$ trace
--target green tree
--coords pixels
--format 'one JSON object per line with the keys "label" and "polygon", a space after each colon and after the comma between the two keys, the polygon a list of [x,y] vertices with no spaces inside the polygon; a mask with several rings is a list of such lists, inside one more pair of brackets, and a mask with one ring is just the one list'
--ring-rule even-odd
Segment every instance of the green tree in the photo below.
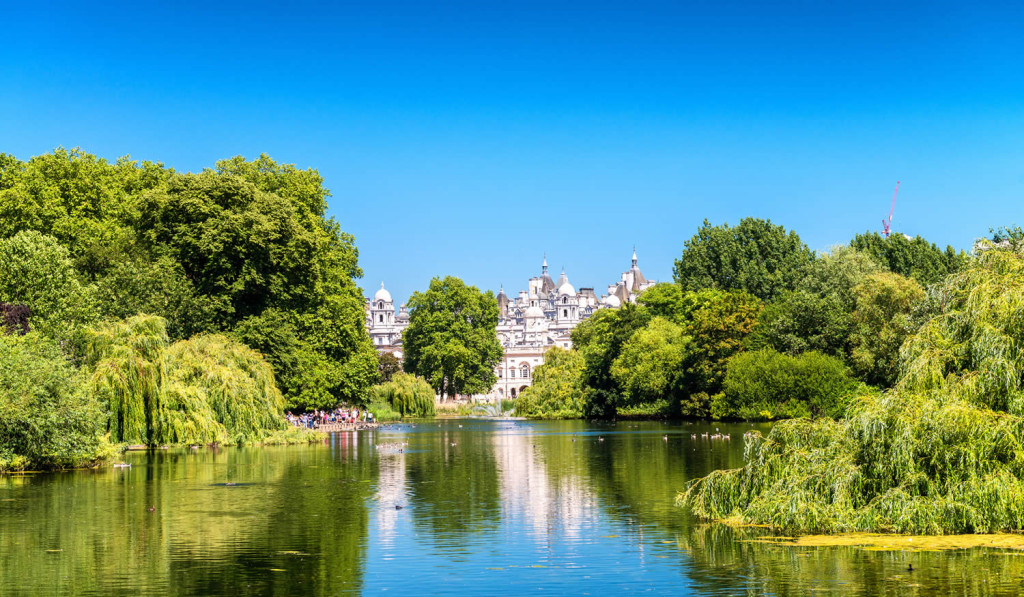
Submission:
{"label": "green tree", "polygon": [[70,468],[83,466],[112,455],[112,449],[104,437],[103,413],[99,404],[83,387],[82,375],[66,358],[57,342],[35,332],[22,336],[0,335],[0,472],[31,467],[37,469]]}
{"label": "green tree", "polygon": [[492,292],[483,293],[473,286],[468,286],[458,277],[433,278],[427,291],[414,293],[408,302],[410,319],[409,327],[403,332],[404,371],[425,377],[444,402],[446,397],[464,393],[484,392],[492,386],[496,379],[494,369],[503,354],[497,339],[496,330],[499,316],[497,302]]}
{"label": "green tree", "polygon": [[584,364],[582,382],[585,389],[584,402],[584,417],[612,418],[616,415],[622,392],[611,373],[611,366],[620,354],[623,346],[636,331],[646,326],[652,317],[645,306],[628,303],[617,309],[602,309],[575,327],[571,333],[573,344],[583,358]]}
{"label": "green tree", "polygon": [[392,380],[395,374],[402,373],[402,362],[390,352],[386,352],[378,355],[378,371],[381,381],[386,383]]}
{"label": "green tree", "polygon": [[429,383],[423,379],[407,373],[396,372],[391,380],[371,388],[370,403],[384,403],[403,417],[432,417],[435,413],[435,394]]}
{"label": "green tree", "polygon": [[694,404],[690,408],[695,411],[712,395],[720,391],[729,359],[734,355],[743,351],[747,337],[755,327],[762,307],[762,301],[746,293],[706,289],[684,294],[682,307],[684,334],[692,340],[685,365],[685,388]]}
{"label": "green tree", "polygon": [[856,309],[853,314],[854,330],[851,339],[853,348],[852,361],[854,369],[863,380],[870,384],[888,387],[895,383],[899,372],[899,358],[901,346],[908,337],[915,333],[923,322],[919,307],[925,298],[925,293],[920,284],[913,280],[894,273],[878,273],[868,277],[853,290],[857,298]]}
{"label": "green tree", "polygon": [[168,321],[168,335],[174,340],[184,339],[203,331],[217,328],[215,302],[210,297],[198,295],[183,269],[174,259],[166,256],[151,260],[124,260],[107,269],[107,273],[96,282],[96,301],[101,317],[113,319],[123,319],[140,314],[158,315]]}
{"label": "green tree", "polygon": [[692,340],[686,336],[682,327],[662,317],[655,317],[643,328],[635,332],[623,346],[620,354],[614,361],[611,368],[611,376],[622,390],[622,398],[618,410],[620,414],[628,414],[631,410],[638,414],[680,414],[681,389],[685,363]]}
{"label": "green tree", "polygon": [[706,219],[696,235],[684,243],[683,255],[675,261],[674,278],[684,291],[708,289],[744,291],[763,300],[770,300],[785,291],[794,289],[803,275],[803,271],[814,259],[814,255],[800,239],[797,234],[767,220],[744,218],[737,227],[731,227],[727,224],[712,226]]}
{"label": "green tree", "polygon": [[638,296],[637,303],[645,306],[653,317],[661,317],[678,323],[683,318],[682,309],[683,291],[678,284],[664,282],[657,284],[646,290]]}
{"label": "green tree", "polygon": [[961,273],[948,277],[939,290],[941,311],[925,323],[914,336],[903,344],[900,356],[902,374],[898,386],[902,391],[959,398],[979,406],[1020,416],[1024,415],[1024,327],[1024,261],[1020,250],[1012,247],[1004,248],[983,240],[976,255]]}
{"label": "green tree", "polygon": [[584,367],[584,360],[576,350],[567,350],[557,347],[552,347],[545,352],[543,364],[534,369],[532,385],[525,389],[516,400],[515,414],[532,418],[570,419],[582,417],[584,410],[582,378]]}
{"label": "green tree", "polygon": [[780,352],[793,355],[813,350],[848,360],[852,349],[850,340],[853,330],[852,313],[856,307],[856,296],[853,289],[870,275],[880,270],[867,255],[848,246],[839,246],[820,256],[808,267],[796,290],[785,292],[766,306],[759,319],[759,323],[749,342],[751,348],[771,347]]}
{"label": "green tree", "polygon": [[53,238],[34,231],[22,231],[12,237],[0,241],[0,302],[28,305],[32,313],[32,326],[48,336],[63,340],[70,339],[76,329],[95,320],[97,316],[93,287],[82,283],[79,279],[68,251]]}
{"label": "green tree", "polygon": [[76,267],[89,281],[103,274],[107,269],[135,251],[135,235],[134,224],[139,215],[137,202],[140,195],[148,190],[162,187],[173,172],[157,163],[132,161],[127,155],[112,164],[103,159],[77,149],[69,150],[58,148],[52,153],[34,157],[26,163],[19,162],[11,156],[2,161],[3,182],[0,186],[0,238],[13,235],[22,230],[35,230],[54,237],[69,250]]}
{"label": "green tree", "polygon": [[944,250],[920,237],[909,238],[899,233],[893,233],[887,238],[875,232],[857,235],[850,243],[852,247],[867,254],[881,267],[889,271],[915,280],[924,286],[939,282],[947,275],[961,271],[966,264],[968,258],[963,251],[957,252],[949,245]]}

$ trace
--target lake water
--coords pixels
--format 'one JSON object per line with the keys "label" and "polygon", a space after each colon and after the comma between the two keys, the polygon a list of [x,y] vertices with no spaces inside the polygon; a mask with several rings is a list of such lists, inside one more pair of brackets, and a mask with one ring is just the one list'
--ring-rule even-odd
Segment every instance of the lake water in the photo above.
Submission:
{"label": "lake water", "polygon": [[[628,593],[744,595],[756,594],[973,595],[1020,594],[1024,585],[1024,552],[996,550],[941,552],[870,551],[853,548],[801,548],[750,542],[757,532],[697,523],[672,504],[689,479],[742,463],[742,435],[751,425],[494,421],[474,419],[451,419],[382,428],[374,432],[333,434],[325,444],[260,448],[177,450],[127,453],[131,468],[0,477],[0,595],[122,595],[551,594],[600,595]],[[402,451],[377,449],[375,444],[407,442]],[[717,427],[732,440],[703,438]]]}

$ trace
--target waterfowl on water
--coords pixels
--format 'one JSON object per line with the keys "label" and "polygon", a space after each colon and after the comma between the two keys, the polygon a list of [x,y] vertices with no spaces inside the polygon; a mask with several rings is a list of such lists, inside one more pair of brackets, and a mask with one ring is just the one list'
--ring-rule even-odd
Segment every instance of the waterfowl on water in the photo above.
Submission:
{"label": "waterfowl on water", "polygon": [[663,435],[663,440],[666,441],[668,440],[668,436],[667,435]]}

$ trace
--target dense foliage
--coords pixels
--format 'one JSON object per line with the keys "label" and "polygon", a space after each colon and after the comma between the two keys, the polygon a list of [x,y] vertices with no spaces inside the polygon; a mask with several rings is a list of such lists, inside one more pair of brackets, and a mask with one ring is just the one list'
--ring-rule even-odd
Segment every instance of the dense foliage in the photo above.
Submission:
{"label": "dense foliage", "polygon": [[812,351],[793,356],[766,349],[738,355],[729,361],[722,393],[716,396],[712,404],[713,415],[720,418],[771,419],[826,416],[831,417],[841,416],[858,383],[851,376],[848,367],[839,359]]}
{"label": "dense foliage", "polygon": [[683,255],[675,261],[674,280],[685,290],[715,289],[744,291],[763,300],[770,300],[782,292],[794,289],[804,270],[814,259],[814,255],[793,231],[787,232],[784,227],[756,218],[743,218],[735,228],[727,224],[712,226],[707,220],[693,237],[684,243]]}
{"label": "dense foliage", "polygon": [[[533,371],[532,385],[526,388],[515,401],[515,413],[520,416],[536,418],[565,419],[583,417],[583,393],[582,378],[584,362],[579,352],[553,347],[544,353],[544,363]],[[501,410],[506,410],[504,403]]]}
{"label": "dense foliage", "polygon": [[986,244],[959,274],[950,275],[937,290],[939,312],[902,345],[899,369],[901,373],[895,388],[880,396],[864,396],[852,402],[843,421],[798,419],[777,424],[766,438],[754,433],[747,438],[746,465],[740,469],[716,472],[692,484],[679,500],[700,516],[710,518],[738,517],[743,521],[802,531],[874,530],[919,533],[1024,531],[1024,410],[1021,399],[1024,370],[1020,347],[1024,337],[1024,260],[1018,251]]}
{"label": "dense foliage", "polygon": [[[265,155],[252,161],[237,157],[196,174],[176,172],[159,164],[122,158],[113,164],[81,151],[60,149],[25,162],[0,153],[0,334],[26,334],[30,328],[58,347],[67,366],[84,368],[68,378],[69,396],[86,395],[97,404],[97,424],[110,430],[113,440],[137,443],[268,441],[281,434],[283,405],[299,409],[332,407],[342,402],[361,403],[378,375],[377,357],[364,327],[364,299],[354,280],[361,275],[352,237],[326,216],[328,193],[318,172],[278,164]],[[67,466],[73,459],[48,459],[28,455],[33,466]]]}
{"label": "dense foliage", "polygon": [[67,359],[56,342],[35,331],[24,336],[0,335],[0,472],[27,468],[69,468],[86,466],[110,455],[112,448],[104,436],[104,419],[100,403],[88,392],[83,391],[82,374]]}
{"label": "dense foliage", "polygon": [[173,343],[169,342],[164,319],[153,316],[136,316],[125,321],[101,324],[87,331],[87,361],[92,372],[90,391],[110,410],[110,432],[114,441],[136,444],[158,445],[172,443],[248,443],[265,441],[286,428],[283,416],[284,399],[275,384],[272,369],[259,354],[242,344],[220,335],[204,335]]}
{"label": "dense foliage", "polygon": [[468,286],[459,278],[448,276],[444,278],[434,278],[425,292],[415,292],[409,301],[410,324],[403,334],[404,361],[403,370],[426,379],[441,399],[459,394],[483,392],[490,388],[496,379],[494,369],[503,354],[496,333],[499,314],[496,299],[490,291],[483,293],[473,286]]}
{"label": "dense foliage", "polygon": [[957,253],[950,245],[943,250],[919,236],[911,238],[899,233],[893,233],[887,238],[875,232],[857,235],[850,244],[853,248],[867,255],[881,267],[891,272],[912,278],[923,285],[940,282],[945,276],[961,271],[967,262],[967,255],[962,251]]}
{"label": "dense foliage", "polygon": [[432,417],[435,413],[435,396],[430,384],[421,378],[405,373],[396,373],[391,380],[373,387],[370,393],[371,403],[384,403],[388,405],[396,412],[403,417]]}
{"label": "dense foliage", "polygon": [[[3,155],[0,200],[0,254],[17,267],[0,272],[0,301],[28,305],[41,332],[65,336],[99,318],[123,319],[142,313],[164,317],[171,340],[181,340],[200,333],[238,332],[239,339],[265,342],[257,348],[269,358],[290,407],[303,409],[360,401],[377,375],[376,356],[363,325],[363,297],[354,280],[361,275],[353,239],[326,215],[327,191],[318,172],[278,164],[264,155],[250,162],[238,157],[216,163],[216,168],[195,174],[179,173],[160,164],[123,158],[112,164],[81,151],[60,149],[24,162]],[[268,341],[290,336],[287,342]]]}

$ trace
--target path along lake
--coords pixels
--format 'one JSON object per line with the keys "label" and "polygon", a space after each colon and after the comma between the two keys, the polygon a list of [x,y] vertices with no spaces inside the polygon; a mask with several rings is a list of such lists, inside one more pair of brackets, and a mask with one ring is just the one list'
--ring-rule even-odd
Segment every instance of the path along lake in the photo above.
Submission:
{"label": "path along lake", "polygon": [[[674,506],[674,498],[690,479],[742,463],[743,435],[752,425],[501,421],[480,419],[450,419],[389,426],[372,432],[337,433],[318,445],[134,452],[124,455],[131,468],[0,477],[0,595],[126,595],[547,594],[604,595],[625,593],[744,595],[862,594],[867,595],[1015,595],[1024,592],[1024,552],[982,548],[941,552],[873,551],[852,547],[797,547],[756,542],[759,530],[699,524]],[[405,444],[401,449],[377,449],[376,444]],[[710,439],[717,428],[732,439]]]}

